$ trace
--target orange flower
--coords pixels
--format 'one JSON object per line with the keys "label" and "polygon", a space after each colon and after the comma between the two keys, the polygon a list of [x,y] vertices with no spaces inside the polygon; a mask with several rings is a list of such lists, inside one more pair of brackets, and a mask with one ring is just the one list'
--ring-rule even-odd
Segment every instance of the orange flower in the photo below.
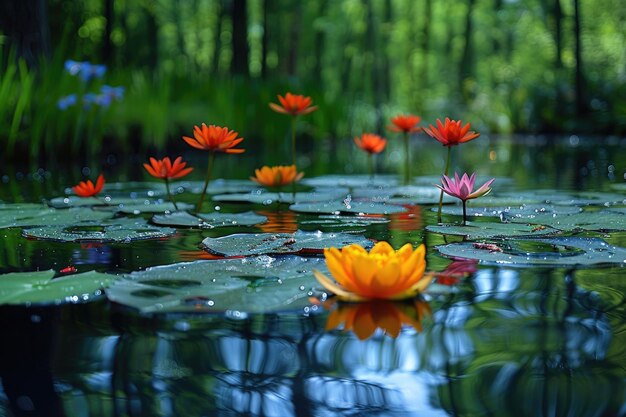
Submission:
{"label": "orange flower", "polygon": [[[339,303],[328,316],[326,324],[326,331],[342,326],[344,331],[352,331],[361,341],[369,338],[378,329],[393,338],[398,336],[403,325],[408,325],[422,332],[422,326],[421,322],[425,316],[431,314],[430,307],[427,302],[417,299],[410,302],[394,302],[383,300],[378,300],[361,303]],[[325,308],[333,307],[332,299],[325,303]]]}
{"label": "orange flower", "polygon": [[194,168],[185,168],[187,162],[183,162],[181,157],[176,158],[173,164],[171,162],[169,157],[166,157],[161,160],[157,160],[151,157],[150,160],[150,164],[146,163],[143,164],[148,173],[156,178],[167,179],[174,179],[183,177],[189,174]]}
{"label": "orange flower", "polygon": [[388,126],[388,130],[395,132],[401,132],[410,133],[419,132],[423,130],[422,128],[417,126],[421,122],[421,117],[413,115],[399,115],[391,119],[392,125]]}
{"label": "orange flower", "polygon": [[297,173],[295,164],[288,166],[264,166],[260,169],[255,169],[255,177],[250,177],[251,180],[261,185],[269,187],[279,187],[299,181],[303,177],[304,173]]}
{"label": "orange flower", "polygon": [[371,154],[378,153],[382,152],[385,148],[387,141],[379,135],[368,133],[361,134],[361,138],[355,137],[354,140],[355,143],[358,147]]}
{"label": "orange flower", "polygon": [[323,287],[336,295],[339,299],[349,301],[361,301],[373,299],[403,299],[413,297],[422,291],[429,285],[432,278],[431,274],[425,274],[425,248],[423,244],[414,250],[411,244],[406,244],[396,252],[386,241],[380,241],[368,253],[364,248],[357,244],[346,246],[341,249],[334,248],[324,248],[324,254],[328,270],[338,283],[335,283],[317,270],[313,271],[314,276]]}
{"label": "orange flower", "polygon": [[278,113],[287,114],[294,116],[308,114],[316,110],[318,106],[311,106],[312,101],[310,97],[306,97],[302,95],[297,95],[287,92],[284,97],[278,94],[278,98],[280,105],[273,103],[269,103],[270,108]]}
{"label": "orange flower", "polygon": [[470,123],[468,123],[464,126],[462,126],[462,121],[449,120],[446,116],[445,122],[442,126],[441,120],[437,119],[437,129],[430,124],[429,128],[424,128],[424,130],[427,134],[440,142],[445,146],[449,147],[472,140],[480,136],[480,134],[473,131],[469,131],[470,127]]}
{"label": "orange flower", "polygon": [[104,185],[105,181],[103,174],[100,174],[96,182],[95,187],[91,180],[83,181],[79,182],[79,184],[71,188],[75,194],[81,197],[90,197],[95,196],[100,193]]}
{"label": "orange flower", "polygon": [[197,149],[228,153],[243,153],[245,149],[232,149],[245,139],[241,138],[238,138],[238,133],[228,129],[227,127],[221,127],[213,125],[208,126],[204,123],[200,126],[194,126],[194,138],[183,136],[183,139],[191,146]]}

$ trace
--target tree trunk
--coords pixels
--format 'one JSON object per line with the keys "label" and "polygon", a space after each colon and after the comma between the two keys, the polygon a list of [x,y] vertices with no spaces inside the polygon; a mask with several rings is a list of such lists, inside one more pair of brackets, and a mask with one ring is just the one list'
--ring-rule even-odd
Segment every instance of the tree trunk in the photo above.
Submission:
{"label": "tree trunk", "polygon": [[464,46],[462,56],[459,65],[459,90],[462,94],[464,101],[468,101],[469,97],[468,91],[465,91],[465,81],[473,76],[474,71],[473,70],[473,44],[472,40],[473,30],[473,25],[472,14],[474,6],[476,0],[468,0],[468,5],[465,22],[464,39]]}
{"label": "tree trunk", "polygon": [[581,27],[580,2],[579,0],[574,0],[574,25],[575,47],[575,86],[576,108],[577,115],[581,115],[585,113],[587,109],[585,93],[585,81],[583,69],[582,47],[581,42]]}
{"label": "tree trunk", "polygon": [[382,64],[382,72],[381,77],[383,93],[383,98],[387,103],[391,97],[391,71],[389,55],[390,35],[392,31],[393,19],[393,14],[391,0],[386,0],[384,7],[384,16],[386,29],[383,32],[383,41],[382,39],[383,51],[381,54]]}
{"label": "tree trunk", "polygon": [[295,77],[297,73],[297,65],[300,36],[302,15],[302,3],[297,0],[293,16],[293,20],[291,26],[287,68],[287,72],[290,77]]}
{"label": "tree trunk", "polygon": [[15,48],[18,57],[23,58],[30,67],[36,66],[38,58],[42,56],[47,57],[51,56],[51,47],[49,26],[46,0],[2,0],[0,3],[0,29],[8,39],[10,44]]}
{"label": "tree trunk", "polygon": [[219,13],[216,24],[214,38],[214,51],[212,63],[212,75],[217,76],[219,72],[219,68],[221,47],[221,41],[222,23],[225,17],[225,9],[224,5],[221,0],[218,4],[219,9]]}
{"label": "tree trunk", "polygon": [[240,75],[247,76],[249,73],[248,67],[249,53],[248,39],[247,0],[233,0],[231,12],[232,22],[233,44],[233,54],[231,64],[231,71],[233,75]]}
{"label": "tree trunk", "polygon": [[554,0],[554,6],[555,34],[555,44],[556,48],[555,65],[556,69],[559,70],[563,67],[562,56],[562,51],[563,47],[562,42],[562,20],[563,16],[561,7],[560,0]]}
{"label": "tree trunk", "polygon": [[103,64],[110,66],[113,60],[113,46],[111,38],[112,31],[113,27],[114,13],[114,0],[103,0],[103,16],[105,19],[105,24],[101,54],[101,59]]}
{"label": "tree trunk", "polygon": [[269,14],[269,5],[271,0],[263,0],[263,32],[261,42],[261,55],[261,76],[263,80],[267,79],[268,73],[267,65],[267,61],[269,41]]}
{"label": "tree trunk", "polygon": [[[314,50],[315,62],[313,72],[313,77],[317,85],[320,87],[323,79],[322,75],[323,69],[322,60],[323,62],[323,54],[324,46],[325,32],[318,28],[315,33],[314,44]],[[326,15],[327,10],[327,0],[320,0],[318,7],[317,15],[322,16]]]}
{"label": "tree trunk", "polygon": [[147,62],[149,68],[156,69],[159,61],[158,45],[159,45],[158,31],[159,27],[157,22],[154,8],[156,4],[150,3],[145,7],[146,17],[147,45],[149,46],[145,49],[148,51]]}
{"label": "tree trunk", "polygon": [[[428,72],[429,68],[430,39],[432,10],[432,0],[425,0],[424,21],[421,43],[422,59],[423,63],[422,65],[421,84],[425,87],[429,85],[429,76]],[[422,99],[426,99],[425,90],[422,87]]]}

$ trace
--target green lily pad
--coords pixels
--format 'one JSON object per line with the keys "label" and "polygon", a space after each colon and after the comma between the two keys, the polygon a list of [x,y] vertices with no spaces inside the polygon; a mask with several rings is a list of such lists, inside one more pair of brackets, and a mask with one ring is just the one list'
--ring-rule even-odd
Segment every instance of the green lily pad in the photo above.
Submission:
{"label": "green lily pad", "polygon": [[[516,206],[477,207],[467,206],[467,216],[482,217],[497,217],[508,220],[513,218],[518,219],[531,220],[537,218],[541,218],[545,216],[560,216],[578,213],[583,209],[575,206],[556,206],[549,204],[523,204]],[[450,206],[442,208],[442,214],[462,216],[462,206]],[[437,211],[437,208],[432,208],[433,211]]]}
{"label": "green lily pad", "polygon": [[330,202],[308,203],[298,203],[294,204],[289,207],[292,211],[304,213],[337,215],[341,213],[370,214],[387,214],[405,212],[406,210],[403,206],[374,202],[347,201],[345,202]]}
{"label": "green lily pad", "polygon": [[373,178],[365,175],[326,175],[310,178],[303,178],[300,183],[314,187],[322,187],[331,188],[335,187],[352,188],[360,188],[389,187],[398,185],[398,177],[391,175],[377,175]]}
{"label": "green lily pad", "polygon": [[51,207],[58,208],[82,207],[101,206],[110,206],[115,207],[121,204],[136,204],[145,200],[144,199],[125,197],[112,197],[108,195],[103,195],[100,197],[88,197],[84,198],[76,196],[58,197],[50,199],[48,203]]}
{"label": "green lily pad", "polygon": [[111,213],[96,212],[88,208],[79,208],[64,210],[59,210],[52,208],[48,208],[42,205],[15,205],[10,209],[11,205],[7,205],[7,209],[0,210],[0,228],[15,227],[28,227],[46,225],[62,225],[73,224],[88,221],[101,221],[112,217]]}
{"label": "green lily pad", "polygon": [[561,196],[561,198],[554,200],[554,204],[561,205],[595,206],[609,207],[615,205],[621,205],[626,204],[626,196],[623,194],[596,192],[583,192],[579,193],[576,193],[572,196]]}
{"label": "green lily pad", "polygon": [[[243,193],[252,191],[259,188],[259,185],[249,180],[217,179],[216,180],[210,181],[207,188],[207,194],[211,195],[231,193]],[[194,194],[201,194],[204,186],[204,181],[179,181],[171,184],[172,190],[176,190],[179,192],[188,192]]]}
{"label": "green lily pad", "polygon": [[341,190],[337,191],[311,192],[297,192],[295,195],[291,192],[268,192],[258,189],[249,193],[241,194],[227,194],[213,195],[212,200],[220,202],[247,203],[268,205],[278,203],[285,203],[290,204],[296,202],[312,202],[321,201],[325,202],[344,197],[345,195]]}
{"label": "green lily pad", "polygon": [[325,215],[321,215],[316,218],[308,220],[303,220],[299,222],[302,225],[309,225],[317,227],[333,228],[358,227],[365,227],[374,224],[385,224],[390,222],[389,218],[383,217],[359,216]]}
{"label": "green lily pad", "polygon": [[[166,184],[162,181],[141,182],[137,181],[129,181],[127,182],[122,182],[106,183],[103,188],[103,192],[105,195],[118,196],[127,196],[131,198],[152,198],[167,195]],[[173,183],[170,187],[174,187]]]}
{"label": "green lily pad", "polygon": [[435,247],[441,254],[453,258],[473,259],[492,264],[505,264],[509,266],[571,266],[626,265],[626,249],[610,245],[603,240],[598,238],[564,237],[525,239],[505,241],[496,245],[471,242],[454,243]]}
{"label": "green lily pad", "polygon": [[341,247],[355,243],[367,248],[373,246],[372,241],[358,235],[342,233],[305,232],[300,230],[294,233],[282,233],[236,234],[215,238],[207,238],[203,240],[202,245],[209,252],[217,255],[229,257],[236,256],[248,256],[266,254],[290,254],[306,252],[321,253],[325,247]]}
{"label": "green lily pad", "polygon": [[[97,207],[97,210],[108,211],[112,211],[121,213],[138,215],[144,213],[163,213],[176,211],[176,208],[173,203],[159,201],[155,202],[148,200],[136,201],[133,203],[122,203],[116,206],[105,206]],[[178,210],[189,210],[193,208],[193,205],[179,202],[177,204]]]}
{"label": "green lily pad", "polygon": [[284,311],[301,311],[310,305],[308,300],[311,289],[317,285],[311,270],[327,271],[324,260],[317,258],[306,258],[291,256],[277,259],[266,256],[248,258],[190,262],[149,268],[144,271],[134,272],[113,283],[107,291],[107,296],[111,301],[137,309],[144,313],[203,312],[230,312],[237,316],[247,313],[262,313]]}
{"label": "green lily pad", "polygon": [[[587,211],[575,214],[564,216],[538,216],[532,220],[535,223],[551,227],[563,231],[575,231],[579,230],[596,231],[621,231],[626,230],[626,214],[622,214],[618,208],[610,210],[594,211]],[[510,219],[514,222],[523,221],[516,219]]]}
{"label": "green lily pad", "polygon": [[202,213],[195,215],[182,211],[178,211],[170,214],[160,215],[156,215],[152,217],[152,223],[159,225],[178,227],[190,227],[211,228],[233,226],[251,226],[262,223],[267,222],[267,217],[259,215],[251,211],[243,213],[223,213],[219,212],[207,213]]}
{"label": "green lily pad", "polygon": [[426,231],[447,235],[456,235],[463,236],[469,239],[504,237],[518,237],[523,236],[530,237],[534,236],[558,233],[559,231],[549,227],[524,224],[508,223],[482,222],[467,222],[467,226],[450,224],[444,225],[430,225],[426,227]]}
{"label": "green lily pad", "polygon": [[153,226],[146,223],[145,220],[121,219],[107,223],[87,222],[69,225],[52,225],[32,228],[23,230],[22,233],[23,237],[45,240],[68,242],[112,242],[129,243],[133,241],[139,240],[163,238],[170,236],[176,232],[176,229],[159,227]]}
{"label": "green lily pad", "polygon": [[0,275],[0,304],[58,304],[66,302],[72,303],[85,302],[101,294],[101,289],[106,287],[114,279],[113,275],[99,273],[94,271],[61,277],[54,279],[55,270],[12,273]]}

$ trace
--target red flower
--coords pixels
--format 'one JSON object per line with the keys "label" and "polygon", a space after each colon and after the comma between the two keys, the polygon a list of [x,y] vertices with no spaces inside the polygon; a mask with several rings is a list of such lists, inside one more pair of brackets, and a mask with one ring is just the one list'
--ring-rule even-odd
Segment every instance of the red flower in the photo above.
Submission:
{"label": "red flower", "polygon": [[416,126],[421,122],[421,117],[413,115],[399,115],[391,119],[393,125],[387,126],[388,130],[395,132],[403,132],[410,133],[419,132],[423,130],[423,128]]}
{"label": "red flower", "polygon": [[79,184],[71,188],[77,196],[82,197],[90,197],[95,196],[100,193],[104,185],[105,181],[103,174],[100,174],[97,180],[95,186],[91,180],[83,181],[79,182]]}
{"label": "red flower", "polygon": [[386,146],[387,140],[378,135],[369,133],[365,133],[361,135],[361,138],[355,137],[354,140],[355,143],[358,147],[371,154],[378,153],[382,152]]}
{"label": "red flower", "polygon": [[208,126],[204,123],[200,126],[194,126],[194,138],[183,136],[183,139],[192,147],[203,150],[208,150],[216,152],[233,153],[243,153],[245,149],[232,149],[245,139],[241,138],[238,138],[238,133],[228,129],[227,127],[221,127],[213,125]]}
{"label": "red flower", "polygon": [[269,103],[270,108],[278,113],[287,114],[294,116],[308,114],[316,110],[318,106],[311,106],[312,101],[310,97],[306,97],[302,95],[297,95],[287,92],[284,97],[278,94],[278,100],[280,101],[280,105],[273,103]]}
{"label": "red flower", "polygon": [[169,157],[166,157],[161,160],[157,160],[151,157],[150,160],[150,164],[146,163],[143,164],[148,173],[156,178],[167,179],[174,179],[183,177],[189,174],[194,169],[190,167],[186,169],[186,162],[183,162],[181,157],[176,158],[172,164]]}
{"label": "red flower", "polygon": [[446,118],[445,120],[445,124],[442,124],[438,118],[437,121],[437,129],[430,124],[429,128],[424,128],[424,130],[427,134],[440,142],[445,146],[452,146],[472,140],[478,137],[480,134],[473,131],[469,131],[470,127],[470,122],[463,126],[461,120],[457,121]]}

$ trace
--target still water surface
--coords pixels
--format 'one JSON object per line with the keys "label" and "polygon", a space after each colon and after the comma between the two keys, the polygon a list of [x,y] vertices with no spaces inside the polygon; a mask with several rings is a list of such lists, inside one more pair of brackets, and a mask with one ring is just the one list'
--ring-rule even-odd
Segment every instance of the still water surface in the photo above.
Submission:
{"label": "still water surface", "polygon": [[[464,264],[465,275],[439,278],[448,291],[431,295],[420,302],[417,324],[401,320],[396,312],[407,306],[380,302],[360,307],[378,326],[361,325],[356,332],[333,329],[328,309],[257,315],[244,314],[144,315],[101,298],[86,304],[29,307],[1,306],[0,379],[0,416],[228,416],[245,415],[286,416],[626,416],[626,274],[623,267],[568,268],[489,266]],[[482,175],[513,178],[516,189],[550,188],[560,190],[610,191],[612,185],[624,183],[626,153],[623,141],[608,138],[596,143],[568,137],[556,142],[534,137],[516,141],[494,139],[465,150],[457,165],[459,169],[477,168]],[[73,264],[79,271],[132,272],[151,266],[208,258],[198,245],[205,238],[251,231],[234,227],[209,230],[180,229],[172,239],[118,244],[44,242],[22,238],[19,229],[1,229],[0,270],[4,272],[59,269]],[[428,270],[443,271],[451,262],[429,249],[444,242],[443,236],[424,231],[424,227],[437,221],[429,206],[414,206],[404,215],[391,215],[391,222],[365,226],[363,232],[369,238],[391,241],[396,248],[407,242],[428,245]],[[48,167],[42,171],[15,170],[3,172],[2,200],[31,201],[58,196],[75,178],[67,171],[50,176]],[[284,232],[316,229],[316,216],[291,213],[285,206],[220,205],[223,211],[253,210],[269,217],[270,222],[255,231]],[[438,173],[441,149],[432,147],[415,157],[416,175]],[[626,247],[626,232],[578,234],[599,237],[614,245]],[[144,180],[121,163],[114,168],[121,180]],[[335,162],[347,172],[362,170],[362,162],[342,160]],[[392,154],[379,167],[390,173],[401,165]],[[243,175],[226,162],[223,171]],[[323,171],[313,160],[311,171]],[[403,325],[396,338],[392,328]],[[490,161],[479,163],[488,154]]]}

